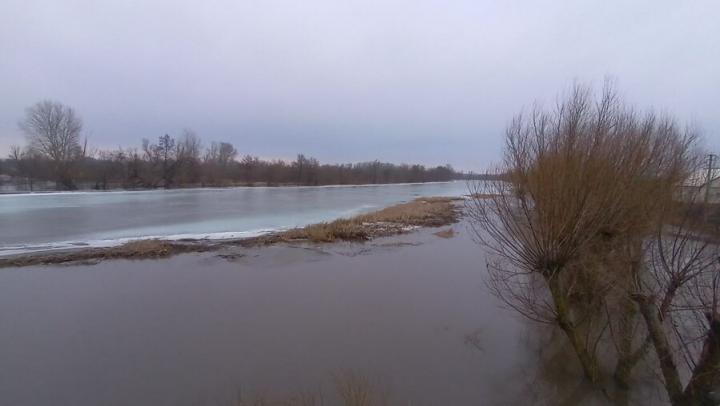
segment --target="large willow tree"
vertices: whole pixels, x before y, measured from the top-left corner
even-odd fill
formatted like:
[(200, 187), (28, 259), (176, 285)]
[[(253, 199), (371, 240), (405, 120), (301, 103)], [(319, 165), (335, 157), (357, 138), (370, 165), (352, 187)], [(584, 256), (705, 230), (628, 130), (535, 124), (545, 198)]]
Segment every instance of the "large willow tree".
[[(509, 307), (532, 320), (560, 328), (576, 355), (584, 377), (599, 386), (606, 371), (613, 375), (620, 387), (628, 387), (635, 365), (655, 352), (662, 367), (663, 382), (674, 404), (691, 404), (709, 393), (707, 382), (718, 377), (714, 348), (720, 354), (712, 322), (717, 316), (716, 302), (712, 301), (717, 284), (702, 282), (715, 271), (712, 259), (713, 245), (694, 234), (693, 227), (669, 227), (678, 222), (680, 205), (674, 198), (676, 189), (695, 167), (696, 136), (668, 117), (639, 112), (625, 105), (609, 84), (597, 98), (589, 87), (577, 85), (551, 109), (536, 107), (529, 113), (516, 116), (507, 129), (504, 161), (500, 170), (506, 181), (479, 185), (470, 204), (470, 214), (479, 241), (489, 250), (488, 285)], [(694, 308), (709, 314), (704, 325), (694, 328), (695, 340), (708, 340), (705, 346), (687, 355), (700, 361), (688, 364), (688, 380), (681, 382), (678, 366), (668, 359), (673, 353), (668, 347), (690, 342), (667, 317), (680, 301), (693, 303)], [(695, 371), (705, 377), (699, 390)], [(677, 294), (692, 283), (700, 287)]]

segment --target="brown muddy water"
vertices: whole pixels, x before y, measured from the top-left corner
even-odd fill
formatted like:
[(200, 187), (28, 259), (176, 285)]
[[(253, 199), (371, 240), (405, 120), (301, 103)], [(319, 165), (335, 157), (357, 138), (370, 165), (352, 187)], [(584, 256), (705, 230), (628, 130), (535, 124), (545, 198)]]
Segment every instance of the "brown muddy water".
[[(109, 261), (94, 265), (48, 266), (0, 270), (0, 405), (230, 405), (240, 392), (281, 397), (303, 391), (322, 391), (326, 404), (335, 405), (333, 375), (351, 369), (390, 394), (390, 404), (415, 405), (555, 404), (578, 386), (572, 359), (554, 358), (546, 365), (539, 361), (536, 329), (503, 309), (484, 286), (484, 257), (463, 223), (459, 223), (454, 238), (439, 238), (430, 229), (362, 244), (336, 244), (316, 246), (280, 246), (200, 254), (188, 254), (162, 260)], [(579, 391), (569, 404), (604, 403), (594, 395)], [(645, 393), (642, 403), (655, 404), (662, 395)]]

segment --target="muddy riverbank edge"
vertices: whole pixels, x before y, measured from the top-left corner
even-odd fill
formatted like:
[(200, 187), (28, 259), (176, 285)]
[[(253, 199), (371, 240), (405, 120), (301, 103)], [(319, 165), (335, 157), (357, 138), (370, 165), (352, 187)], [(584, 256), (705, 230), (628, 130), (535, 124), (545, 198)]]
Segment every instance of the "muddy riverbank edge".
[(275, 232), (256, 237), (219, 240), (209, 240), (205, 239), (172, 241), (157, 239), (132, 241), (116, 247), (94, 248), (87, 248), (39, 253), (22, 254), (0, 258), (0, 268), (19, 267), (48, 264), (79, 263), (85, 262), (94, 263), (110, 259), (145, 259), (164, 258), (183, 253), (216, 251), (231, 246), (251, 247), (266, 246), (280, 243), (295, 242), (328, 243), (338, 241), (368, 241), (376, 238), (406, 233), (422, 227), (440, 227), (456, 223), (462, 215), (464, 197), (421, 197), (409, 202), (395, 205), (370, 213), (348, 218), (342, 218), (330, 222), (314, 224), (304, 227)]

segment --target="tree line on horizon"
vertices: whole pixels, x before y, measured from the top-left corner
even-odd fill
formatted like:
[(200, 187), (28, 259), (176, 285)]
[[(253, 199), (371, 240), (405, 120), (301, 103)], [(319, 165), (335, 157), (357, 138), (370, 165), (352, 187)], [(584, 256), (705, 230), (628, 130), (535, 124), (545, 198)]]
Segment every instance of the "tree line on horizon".
[(10, 175), (16, 182), (32, 191), (37, 181), (53, 181), (57, 190), (74, 190), (79, 188), (106, 189), (170, 188), (199, 186), (276, 185), (380, 184), (385, 183), (428, 182), (475, 178), (476, 175), (456, 171), (449, 165), (428, 168), (422, 165), (395, 164), (376, 161), (349, 164), (321, 164), (317, 159), (300, 154), (292, 162), (280, 159), (266, 160), (248, 154), (241, 157), (234, 145), (228, 142), (212, 142), (206, 146), (192, 130), (184, 130), (177, 138), (166, 134), (153, 141), (144, 138), (140, 147), (119, 148), (114, 150), (88, 149), (86, 140), (81, 139), (82, 121), (72, 108), (55, 101), (42, 101), (28, 108), (24, 118), (19, 125), (27, 140), (26, 146), (12, 146), (8, 158), (0, 161), (0, 174)]

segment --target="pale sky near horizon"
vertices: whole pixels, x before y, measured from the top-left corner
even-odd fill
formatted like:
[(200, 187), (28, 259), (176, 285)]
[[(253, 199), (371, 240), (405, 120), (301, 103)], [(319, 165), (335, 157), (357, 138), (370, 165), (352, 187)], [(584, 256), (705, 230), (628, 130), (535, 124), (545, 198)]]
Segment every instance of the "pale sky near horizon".
[(708, 147), (720, 153), (720, 3), (716, 1), (420, 1), (416, 0), (196, 1), (133, 1), (4, 0), (0, 20), (0, 155), (6, 155), (9, 145), (25, 143), (17, 125), (26, 107), (42, 99), (58, 100), (75, 108), (83, 118), (90, 145), (103, 148), (138, 146), (142, 139), (191, 128), (206, 141), (227, 139), (243, 154), (292, 159), (298, 152), (329, 162), (384, 161), (452, 165), (460, 169), (479, 171), (500, 159), (504, 127), (513, 115), (536, 100), (551, 102), (575, 80), (600, 85), (607, 74), (615, 78), (622, 94), (633, 104), (671, 113), (684, 122), (690, 122), (702, 129)]

